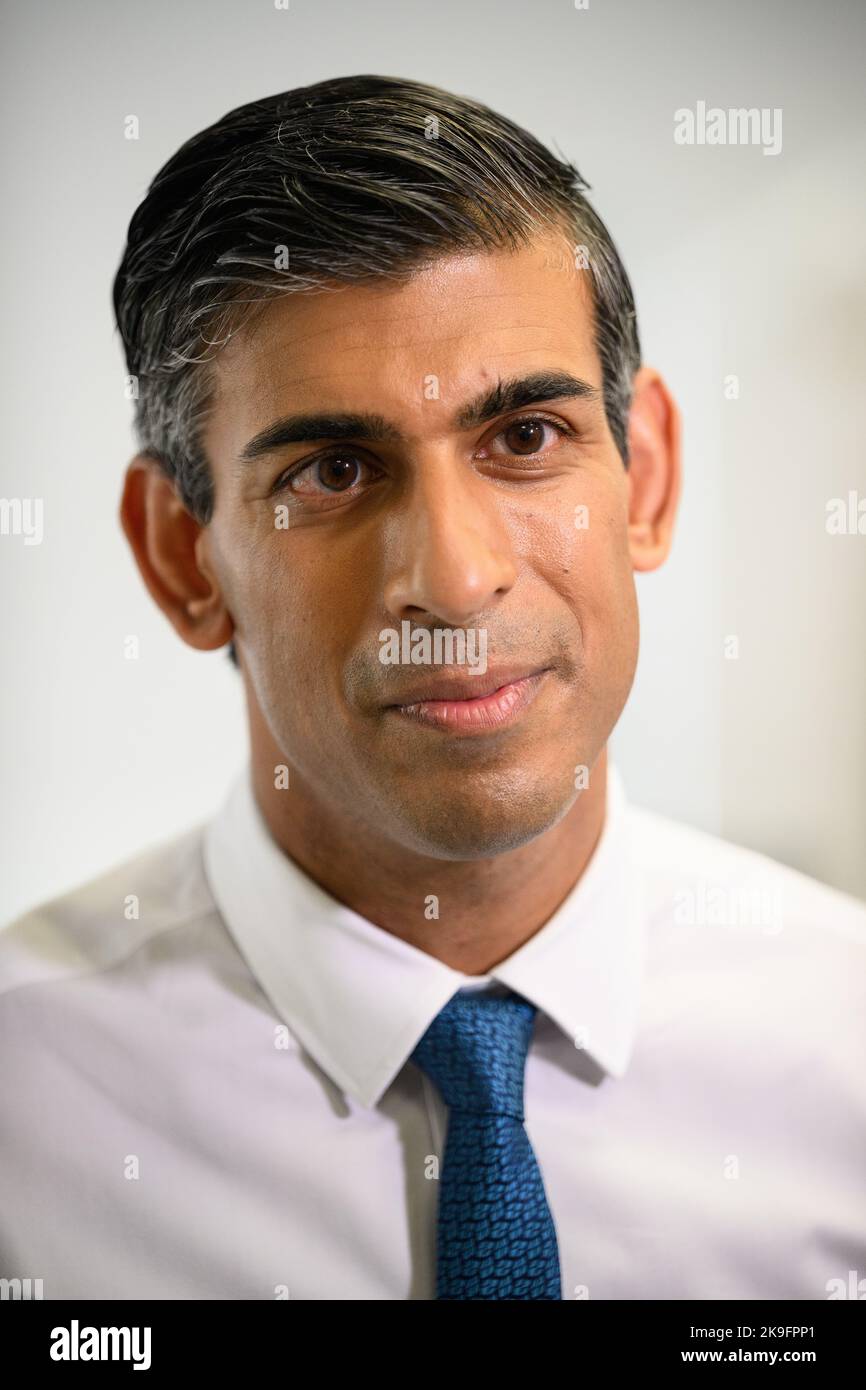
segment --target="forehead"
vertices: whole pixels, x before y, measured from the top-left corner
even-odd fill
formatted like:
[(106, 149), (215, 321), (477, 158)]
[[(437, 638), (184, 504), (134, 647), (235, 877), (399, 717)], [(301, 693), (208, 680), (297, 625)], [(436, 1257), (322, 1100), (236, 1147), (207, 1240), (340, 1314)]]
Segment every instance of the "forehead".
[(571, 247), (562, 239), (543, 239), (519, 251), (462, 254), (440, 257), (397, 284), (383, 279), (275, 299), (231, 339), (216, 361), (214, 407), (207, 431), (211, 447), (236, 451), (250, 434), (285, 409), (376, 409), (410, 434), (451, 420), (455, 407), (485, 384), (533, 370), (561, 368), (601, 387), (600, 366), (595, 348), (590, 272), (577, 266)]

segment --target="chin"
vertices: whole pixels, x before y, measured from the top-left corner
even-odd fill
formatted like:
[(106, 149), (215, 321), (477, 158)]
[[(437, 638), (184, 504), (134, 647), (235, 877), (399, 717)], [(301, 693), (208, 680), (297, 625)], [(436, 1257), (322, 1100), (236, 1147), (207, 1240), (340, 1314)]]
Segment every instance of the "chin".
[(462, 861), (490, 858), (520, 848), (556, 825), (573, 805), (577, 795), (572, 787), (562, 798), (552, 798), (548, 786), (533, 797), (513, 798), (474, 798), (462, 794), (451, 800), (445, 799), (435, 802), (417, 802), (401, 811), (392, 806), (392, 822), (402, 822), (395, 835), (408, 847), (434, 858)]

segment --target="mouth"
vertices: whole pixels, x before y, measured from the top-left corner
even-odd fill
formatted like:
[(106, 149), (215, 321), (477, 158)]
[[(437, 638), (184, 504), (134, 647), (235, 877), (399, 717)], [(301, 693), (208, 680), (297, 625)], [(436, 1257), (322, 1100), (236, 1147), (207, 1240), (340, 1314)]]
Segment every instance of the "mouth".
[(525, 673), (489, 671), (482, 680), (466, 676), (432, 679), (423, 686), (405, 694), (401, 701), (387, 704), (386, 711), (418, 723), (455, 733), (468, 734), (490, 732), (514, 723), (534, 699), (551, 668), (540, 668)]

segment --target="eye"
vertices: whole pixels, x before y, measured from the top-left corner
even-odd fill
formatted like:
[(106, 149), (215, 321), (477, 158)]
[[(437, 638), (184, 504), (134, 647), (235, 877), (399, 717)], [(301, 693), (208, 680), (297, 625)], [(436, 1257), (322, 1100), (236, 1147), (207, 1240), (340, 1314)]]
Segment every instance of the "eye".
[(298, 496), (317, 496), (338, 495), (350, 492), (370, 466), (364, 459), (348, 451), (342, 451), (319, 457), (284, 473), (277, 479), (270, 491), (272, 495), (288, 489)]
[[(550, 431), (558, 438), (566, 437), (571, 438), (575, 433), (569, 426), (542, 416), (524, 416), (509, 423), (481, 452), (481, 457), (502, 453), (517, 457), (533, 457), (548, 451), (545, 447), (545, 431)], [(494, 447), (500, 440), (505, 442), (505, 449), (499, 450)]]

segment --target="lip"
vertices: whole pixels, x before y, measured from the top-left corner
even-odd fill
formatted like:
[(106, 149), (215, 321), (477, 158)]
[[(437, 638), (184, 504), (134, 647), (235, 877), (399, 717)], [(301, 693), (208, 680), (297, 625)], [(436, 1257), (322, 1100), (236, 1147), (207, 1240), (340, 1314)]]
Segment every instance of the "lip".
[(521, 674), (485, 673), (485, 681), (479, 693), (479, 682), (471, 683), (473, 678), (455, 678), (433, 681), (406, 696), (403, 701), (385, 707), (395, 714), (419, 723), (461, 734), (480, 734), (497, 730), (513, 723), (532, 702), (550, 668), (541, 668)]
[(387, 707), (402, 708), (424, 702), (448, 701), (453, 702), (472, 701), (483, 699), (508, 686), (541, 674), (548, 668), (523, 666), (491, 667), (481, 676), (460, 672), (448, 674), (432, 674), (425, 680), (400, 692), (397, 697), (387, 701)]

